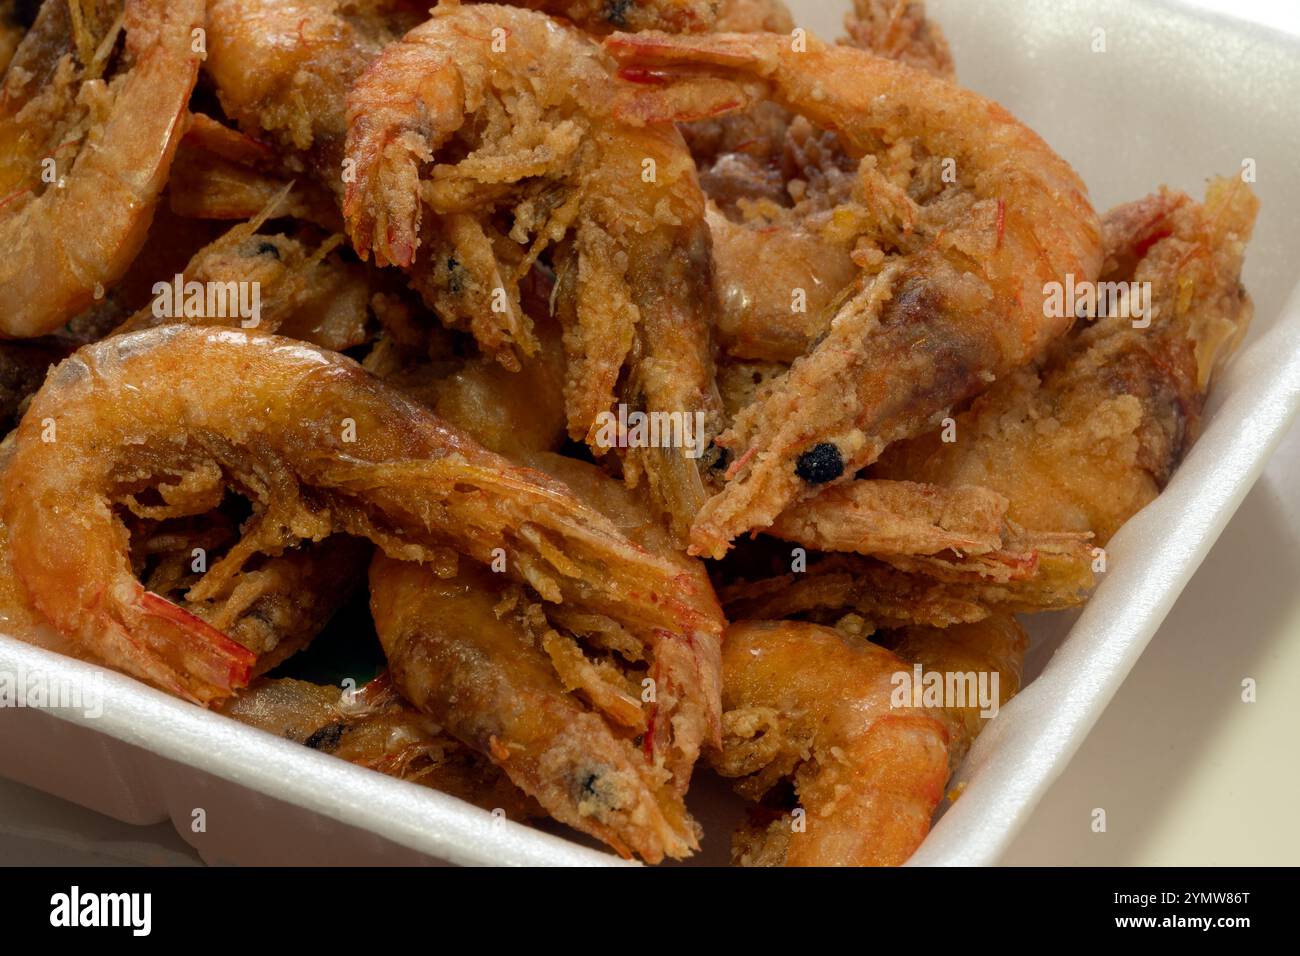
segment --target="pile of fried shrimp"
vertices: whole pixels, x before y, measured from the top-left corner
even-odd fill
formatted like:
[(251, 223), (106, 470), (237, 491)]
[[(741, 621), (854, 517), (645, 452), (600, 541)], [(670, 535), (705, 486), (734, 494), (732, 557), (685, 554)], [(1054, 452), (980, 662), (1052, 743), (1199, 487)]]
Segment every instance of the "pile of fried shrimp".
[[(1021, 616), (1082, 605), (1104, 571), (1107, 540), (1163, 489), (1198, 434), (1206, 396), (1252, 317), (1240, 274), (1258, 203), (1241, 179), (1211, 179), (1203, 199), (1165, 188), (1098, 216), (1073, 168), (1004, 108), (958, 85), (948, 44), (918, 1), (854, 0), (835, 43), (800, 30), (780, 0), (525, 0), (511, 5), (397, 0), (0, 0), (0, 420), (0, 631), (101, 665), (309, 748), (526, 820), (550, 818), (646, 863), (693, 856), (706, 835), (686, 805), (693, 772), (725, 778), (749, 808), (730, 845), (737, 865), (898, 865), (914, 853), (990, 708), (974, 698), (899, 693), (901, 675), (980, 675), (1004, 704), (1018, 691), (1027, 642)], [(294, 658), (354, 606), (344, 639), (383, 654), (378, 676), (353, 691), (285, 676)]]

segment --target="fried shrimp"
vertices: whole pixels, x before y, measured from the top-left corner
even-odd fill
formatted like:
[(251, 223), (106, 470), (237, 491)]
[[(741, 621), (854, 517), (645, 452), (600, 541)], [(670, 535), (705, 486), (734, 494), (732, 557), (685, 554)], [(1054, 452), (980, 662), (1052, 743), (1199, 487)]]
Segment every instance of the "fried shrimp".
[(396, 685), (406, 697), (455, 736), (488, 756), (555, 818), (601, 839), (626, 856), (634, 852), (651, 862), (687, 856), (698, 846), (698, 833), (670, 776), (660, 763), (646, 758), (634, 738), (654, 731), (639, 721), (641, 688), (623, 687), (608, 678), (602, 684), (627, 710), (623, 726), (602, 718), (601, 711), (619, 713), (610, 698), (592, 695), (593, 710), (569, 693), (551, 658), (566, 659), (565, 640), (542, 620), (533, 622), (494, 574), (469, 568), (449, 580), (413, 563), (397, 562), (380, 556), (371, 567), (371, 602), (375, 621)]
[(931, 816), (941, 797), (948, 772), (948, 732), (939, 717), (916, 707), (891, 708), (894, 674), (908, 671), (906, 664), (884, 648), (816, 625), (788, 622), (743, 622), (730, 627), (724, 641), (724, 746), (715, 766), (724, 777), (738, 778), (737, 789), (749, 799), (760, 799), (784, 779), (793, 778), (804, 827), (796, 826), (792, 809), (778, 810), (771, 824), (743, 827), (733, 842), (733, 862), (745, 865), (898, 865), (906, 860), (928, 832)]
[[(980, 706), (924, 707), (906, 695), (899, 701), (900, 676), (911, 677), (913, 663), (927, 671), (998, 675), (999, 705), (1017, 691), (1026, 638), (1012, 617), (971, 627), (907, 632), (895, 652), (829, 628), (791, 622), (741, 622), (729, 628), (724, 644), (724, 746), (714, 765), (723, 776), (736, 779), (740, 794), (755, 801), (771, 794), (781, 780), (792, 779), (798, 806), (767, 806), (754, 815), (733, 837), (733, 862), (743, 865), (840, 866), (886, 866), (904, 863), (926, 835), (950, 772), (982, 725)], [(804, 818), (796, 826), (795, 809)]]
[[(821, 130), (776, 103), (765, 100), (744, 111), (684, 125), (684, 133), (700, 168), (702, 185), (710, 199), (709, 223), (713, 238), (719, 313), (716, 333), (721, 349), (732, 358), (792, 363), (825, 333), (833, 305), (860, 272), (854, 253), (861, 229), (845, 229), (845, 222), (861, 222), (871, 214), (887, 219), (902, 194), (921, 205), (934, 195), (943, 176), (939, 164), (903, 139), (875, 159), (875, 167), (859, 170), (859, 162), (844, 151), (835, 133)], [(920, 3), (859, 4), (859, 17), (849, 16), (850, 42), (873, 53), (951, 77), (952, 68), (940, 30), (926, 19)], [(721, 14), (719, 32), (791, 32), (794, 25), (788, 14), (759, 3), (739, 2)], [(873, 197), (874, 213), (854, 201), (854, 189)]]
[(1101, 265), (1100, 228), (1078, 176), (1034, 134), (993, 103), (937, 78), (854, 49), (808, 41), (806, 52), (789, 38), (767, 35), (715, 35), (698, 38), (642, 34), (612, 36), (606, 44), (633, 81), (616, 112), (627, 121), (691, 120), (724, 113), (767, 97), (837, 135), (850, 155), (866, 157), (905, 138), (935, 156), (951, 159), (955, 182), (922, 207), (905, 196), (895, 197), (894, 220), (908, 254), (890, 258), (863, 257), (861, 278), (845, 294), (825, 336), (721, 435), (717, 443), (735, 453), (725, 488), (704, 506), (692, 530), (692, 547), (697, 553), (720, 557), (739, 533), (768, 526), (785, 508), (831, 483), (849, 479), (893, 442), (932, 428), (951, 407), (985, 389), (990, 381), (1035, 358), (1068, 327), (1073, 318), (1045, 319), (1043, 305), (1047, 283), (1095, 279)]
[(721, 424), (709, 332), (712, 310), (710, 247), (703, 200), (689, 154), (671, 123), (629, 128), (609, 116), (610, 64), (598, 46), (577, 31), (538, 13), (493, 5), (438, 7), (428, 21), (385, 50), (355, 85), (349, 98), (348, 154), (357, 164), (343, 210), (358, 253), (407, 269), (416, 287), (446, 323), (472, 331), (482, 349), (513, 369), (539, 349), (532, 321), (520, 303), (519, 285), (549, 247), (558, 278), (553, 309), (563, 325), (568, 366), (566, 397), (570, 435), (603, 456), (623, 444), (601, 427), (616, 401), (642, 414), (675, 416), (686, 435), (670, 447), (630, 448), (623, 457), (628, 480), (645, 479), (682, 538), (707, 494), (696, 462)]
[[(681, 633), (623, 625), (604, 615), (533, 603), (487, 576), (462, 575), (440, 599), (439, 621), (457, 619), (451, 608), (465, 603), (462, 614), (475, 615), (485, 606), (496, 609), (501, 637), (513, 630), (515, 647), (497, 663), (482, 663), (479, 675), (506, 687), (527, 686), (522, 696), (539, 701), (538, 712), (550, 720), (566, 714), (583, 716), (577, 733), (598, 738), (597, 750), (606, 753), (637, 753), (631, 763), (649, 788), (637, 798), (668, 806), (671, 820), (683, 819), (680, 803), (701, 748), (720, 745), (720, 637), (723, 620), (701, 563), (681, 555), (644, 497), (593, 465), (551, 453), (563, 433), (562, 364), (555, 332), (546, 324), (539, 326), (545, 357), (512, 374), (483, 356), (467, 362), (451, 376), (431, 382), (395, 375), (389, 379), (488, 446), (557, 479), (649, 553), (676, 564), (703, 617), (715, 625)], [(484, 714), (483, 707), (501, 706), (503, 698), (466, 695), (455, 678), (422, 683), (415, 699), (451, 731), (474, 746), (483, 746), (482, 726), (500, 727), (502, 740), (512, 735), (524, 752), (504, 760), (499, 746), (486, 749), (524, 790), (535, 795), (556, 817), (603, 838), (624, 852), (631, 848), (647, 858), (693, 846), (695, 837), (689, 826), (645, 845), (643, 836), (628, 836), (626, 822), (590, 792), (574, 803), (572, 779), (588, 780), (590, 764), (564, 766), (562, 775), (539, 776), (537, 766), (544, 752), (567, 750), (573, 737), (554, 733), (562, 725), (533, 720), (524, 727), (515, 708)], [(424, 639), (448, 650), (459, 648), (457, 659), (480, 658), (463, 650), (467, 640), (459, 630), (425, 624)], [(415, 679), (398, 662), (411, 659), (419, 644), (402, 643), (389, 649), (391, 664), (409, 681)], [(394, 595), (399, 585), (390, 583), (385, 606), (418, 606), (422, 597)], [(405, 576), (406, 586), (422, 589), (425, 574)]]
[(224, 704), (221, 711), (236, 720), (357, 765), (447, 793), (488, 810), (501, 809), (510, 820), (538, 815), (537, 807), (488, 761), (441, 730), (432, 719), (420, 713), (396, 695), (388, 674), (382, 674), (347, 698), (340, 689), (291, 679), (264, 679)]
[(1084, 602), (1096, 583), (1090, 566), (1078, 553), (1081, 545), (1075, 536), (1040, 535), (1023, 544), (1012, 539), (999, 552), (946, 563), (940, 557), (910, 560), (902, 556), (883, 556), (883, 561), (839, 553), (810, 562), (805, 572), (732, 583), (720, 592), (730, 620), (800, 618), (829, 625), (852, 613), (875, 627), (896, 628), (918, 625), (944, 628), (955, 624), (980, 622), (997, 613), (1031, 613), (1072, 608)]
[[(155, 287), (155, 300), (125, 320), (114, 331), (119, 334), (172, 323), (240, 327), (297, 339), (339, 352), (367, 341), (369, 286), (363, 266), (342, 261), (336, 251), (344, 239), (338, 234), (314, 246), (288, 236), (259, 234), (267, 219), (278, 213), (285, 197), (283, 190), (251, 221), (237, 225), (198, 251), (176, 277)], [(240, 289), (258, 289), (256, 300), (240, 300)]]
[[(126, 67), (108, 81), (101, 76), (118, 31), (115, 25), (92, 35), (99, 45), (92, 47), (60, 3), (47, 3), (16, 53), (0, 95), (0, 244), (8, 251), (0, 265), (0, 336), (35, 337), (61, 326), (103, 295), (104, 289), (122, 277), (144, 242), (183, 129), (186, 106), (197, 76), (199, 58), (191, 34), (205, 22), (203, 0), (128, 0), (118, 21), (126, 30)], [(61, 38), (70, 35), (78, 51), (75, 58)]]
[(427, 5), (407, 0), (212, 0), (208, 6), (210, 43), (205, 70), (213, 79), (223, 110), (246, 131), (265, 133), (287, 154), (289, 160), (341, 200), (344, 186), (343, 145), (346, 134), (346, 98), (351, 85), (382, 48), (420, 20)]
[(564, 602), (633, 627), (686, 635), (720, 629), (710, 613), (712, 595), (697, 594), (676, 563), (650, 555), (551, 478), (510, 465), (377, 381), (348, 359), (292, 340), (233, 331), (169, 326), (109, 339), (83, 349), (52, 372), (15, 434), (11, 458), (0, 481), (0, 507), (9, 530), (12, 564), (34, 607), (62, 632), (81, 641), (109, 663), (187, 699), (204, 702), (224, 697), (247, 682), (252, 654), (197, 618), (144, 589), (131, 573), (117, 503), (148, 511), (146, 493), (183, 501), (192, 514), (212, 509), (229, 481), (256, 505), (255, 519), (221, 562), (237, 568), (256, 553), (277, 554), (303, 540), (317, 541), (336, 531), (369, 538), (392, 556), (452, 570), (457, 552), (483, 563), (505, 560), (508, 576), (531, 586), (546, 602)]
[(932, 434), (890, 449), (873, 474), (948, 485), (972, 483), (997, 491), (1008, 499), (1010, 519), (1041, 531), (1088, 532), (1103, 546), (1125, 521), (1156, 497), (1199, 432), (1201, 412), (1216, 370), (1240, 341), (1250, 321), (1253, 306), (1239, 279), (1258, 204), (1248, 185), (1237, 179), (1212, 181), (1204, 205), (1169, 190), (1113, 210), (1104, 218), (1107, 266), (1101, 281), (1124, 289), (1150, 287), (1149, 315), (1136, 317), (1137, 296), (1113, 313), (1083, 324), (1057, 346), (1041, 370), (1026, 369), (999, 383), (956, 419), (958, 442), (945, 444)]

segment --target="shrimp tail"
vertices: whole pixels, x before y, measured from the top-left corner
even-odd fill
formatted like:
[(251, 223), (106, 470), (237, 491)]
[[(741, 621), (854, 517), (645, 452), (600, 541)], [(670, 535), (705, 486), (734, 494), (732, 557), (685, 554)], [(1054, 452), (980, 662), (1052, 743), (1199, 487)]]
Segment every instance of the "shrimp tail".
[(139, 597), (140, 625), (132, 631), (132, 639), (145, 645), (150, 656), (150, 676), (157, 682), (183, 698), (202, 705), (228, 697), (235, 691), (247, 685), (257, 659), (256, 655), (198, 617), (153, 592), (142, 590)]

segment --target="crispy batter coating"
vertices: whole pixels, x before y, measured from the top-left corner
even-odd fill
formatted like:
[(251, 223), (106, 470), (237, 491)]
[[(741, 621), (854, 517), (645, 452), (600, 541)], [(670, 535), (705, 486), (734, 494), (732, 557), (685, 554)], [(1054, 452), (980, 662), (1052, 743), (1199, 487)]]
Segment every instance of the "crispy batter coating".
[(1035, 541), (1029, 551), (995, 552), (996, 563), (959, 561), (946, 565), (941, 561), (890, 556), (882, 562), (853, 555), (833, 555), (811, 563), (804, 572), (747, 582), (740, 581), (723, 588), (720, 594), (730, 620), (800, 618), (831, 624), (852, 611), (876, 627), (895, 628), (916, 625), (939, 627), (978, 622), (997, 612), (1024, 613), (1069, 609), (1083, 602), (1096, 584), (1089, 564), (1077, 555), (1078, 541), (1067, 536), (1063, 542)]
[(1150, 327), (1135, 327), (1133, 315), (1117, 314), (1082, 323), (1055, 351), (1041, 370), (1024, 369), (995, 386), (957, 418), (957, 442), (943, 443), (935, 434), (893, 448), (873, 471), (878, 476), (944, 484), (979, 484), (1007, 497), (1011, 520), (1040, 531), (1091, 532), (1103, 546), (1125, 521), (1157, 495), (1199, 432), (1201, 413), (1215, 371), (1242, 339), (1252, 313), (1251, 301), (1239, 279), (1258, 204), (1248, 185), (1237, 179), (1212, 182), (1204, 205), (1167, 191), (1115, 210), (1106, 216), (1107, 266), (1102, 282), (1151, 283)]
[(982, 726), (979, 706), (925, 707), (896, 700), (897, 678), (917, 662), (927, 671), (998, 673), (1001, 701), (1016, 693), (1027, 639), (1012, 617), (999, 617), (984, 623), (943, 630), (913, 629), (893, 651), (831, 629), (805, 623), (761, 621), (737, 623), (729, 629), (724, 647), (724, 746), (714, 765), (723, 776), (737, 779), (736, 790), (753, 801), (765, 797), (783, 780), (793, 781), (796, 808), (768, 805), (733, 835), (733, 862), (749, 866), (884, 866), (904, 863), (925, 836), (949, 774)]
[(605, 45), (619, 59), (625, 77), (642, 85), (626, 94), (619, 115), (644, 121), (717, 116), (766, 97), (838, 134), (848, 152), (863, 157), (903, 139), (922, 143), (932, 154), (953, 159), (957, 181), (924, 209), (905, 195), (897, 196), (902, 228), (928, 237), (924, 248), (881, 264), (864, 260), (861, 280), (838, 309), (827, 334), (752, 406), (741, 413), (717, 442), (734, 453), (724, 489), (705, 504), (691, 531), (694, 552), (719, 558), (738, 534), (767, 527), (787, 506), (816, 492), (796, 473), (796, 460), (817, 443), (835, 443), (845, 463), (841, 481), (875, 460), (891, 442), (928, 431), (953, 406), (981, 392), (990, 381), (1037, 357), (1069, 324), (1069, 318), (1045, 319), (1041, 305), (1045, 284), (1071, 276), (1094, 277), (1102, 265), (1100, 227), (1079, 177), (1042, 140), (996, 105), (939, 78), (849, 47), (827, 47), (810, 38), (806, 50), (797, 49), (785, 36), (736, 34), (690, 37), (615, 35)]
[[(457, 551), (489, 565), (502, 549), (512, 577), (529, 584), (548, 602), (569, 601), (638, 629), (663, 628), (674, 634), (721, 629), (673, 562), (654, 557), (621, 536), (611, 523), (545, 475), (513, 466), (366, 374), (351, 360), (301, 343), (235, 331), (168, 326), (106, 340), (81, 351), (52, 374), (20, 426), (0, 484), (0, 504), (11, 533), (11, 556), (33, 604), (60, 630), (77, 636), (114, 664), (192, 700), (216, 700), (245, 683), (251, 662), (247, 650), (138, 584), (126, 563), (124, 532), (110, 507), (162, 482), (155, 518), (215, 507), (228, 480), (261, 505), (255, 524), (223, 560), (238, 567), (249, 554), (270, 552), (340, 531), (370, 538), (395, 557), (447, 566)], [(51, 418), (62, 431), (58, 442), (41, 439)], [(169, 495), (184, 503), (171, 510)]]
[[(522, 306), (521, 286), (545, 251), (552, 257), (557, 278), (551, 309), (562, 325), (568, 366), (565, 387), (570, 435), (602, 457), (618, 450), (629, 483), (644, 481), (683, 541), (707, 493), (693, 452), (708, 446), (721, 425), (710, 330), (713, 307), (710, 236), (704, 220), (704, 201), (688, 151), (672, 124), (628, 125), (612, 116), (612, 64), (599, 46), (583, 34), (531, 11), (484, 4), (443, 7), (376, 58), (349, 93), (347, 154), (356, 160), (356, 178), (348, 185), (344, 207), (350, 237), (361, 256), (402, 267), (446, 324), (472, 332), (480, 347), (514, 371), (538, 353), (532, 318)], [(676, 416), (690, 428), (672, 447), (621, 447), (605, 434), (602, 419), (618, 405), (638, 413)], [(549, 64), (539, 76), (535, 63)]]

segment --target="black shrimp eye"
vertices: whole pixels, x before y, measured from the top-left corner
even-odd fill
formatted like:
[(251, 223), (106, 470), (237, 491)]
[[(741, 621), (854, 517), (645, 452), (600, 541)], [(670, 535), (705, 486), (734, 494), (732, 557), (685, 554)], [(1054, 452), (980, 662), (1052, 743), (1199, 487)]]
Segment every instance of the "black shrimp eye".
[(608, 0), (603, 11), (604, 18), (614, 26), (620, 29), (627, 28), (626, 13), (633, 4), (633, 0)]
[(448, 289), (451, 294), (458, 295), (463, 291), (464, 285), (462, 278), (461, 266), (457, 259), (453, 257), (449, 257), (446, 262), (446, 266), (448, 273)]
[(731, 462), (731, 453), (729, 449), (724, 448), (714, 445), (709, 448), (704, 457), (706, 466), (712, 470), (719, 471), (725, 471)]
[(801, 455), (797, 461), (795, 472), (802, 479), (812, 485), (824, 484), (839, 478), (844, 472), (844, 463), (839, 448), (834, 443), (819, 443)]
[(320, 728), (308, 737), (304, 742), (306, 747), (328, 753), (334, 751), (338, 747), (343, 735), (347, 728), (344, 723), (333, 723)]
[(260, 256), (265, 255), (269, 255), (278, 260), (280, 259), (280, 252), (278, 247), (272, 243), (264, 241), (259, 243), (255, 250), (255, 255)]

